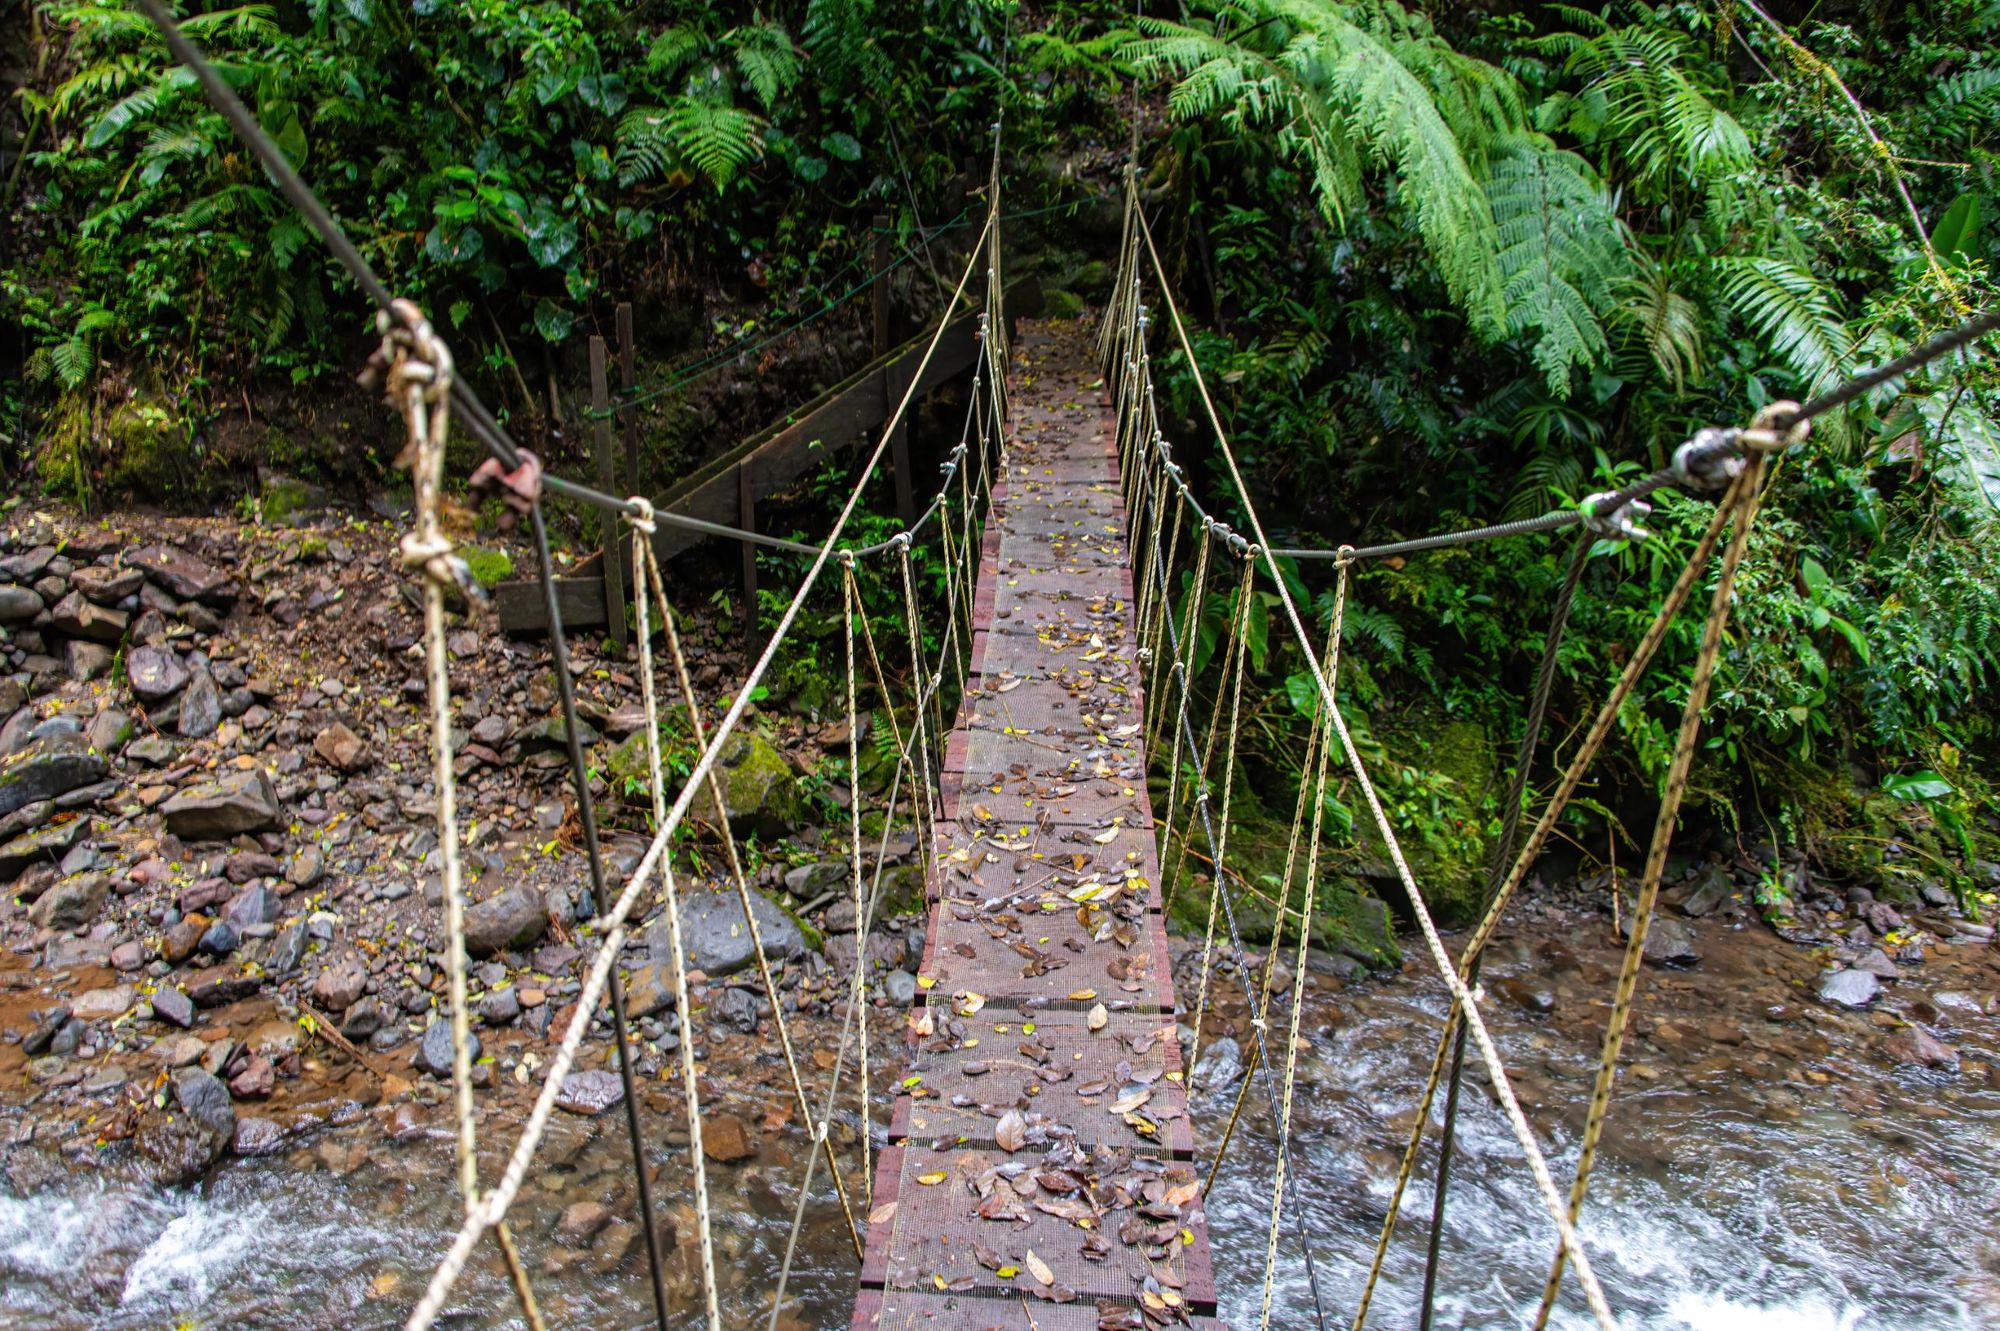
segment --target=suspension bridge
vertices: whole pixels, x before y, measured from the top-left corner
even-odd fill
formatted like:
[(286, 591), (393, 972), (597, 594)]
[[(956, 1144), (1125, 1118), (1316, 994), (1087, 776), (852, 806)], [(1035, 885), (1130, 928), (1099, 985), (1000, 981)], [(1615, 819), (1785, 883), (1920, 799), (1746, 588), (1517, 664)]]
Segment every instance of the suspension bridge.
[[(1701, 430), (1656, 474), (1538, 519), (1379, 544), (1274, 550), (1206, 385), (1129, 166), (1118, 279), (1094, 340), (1077, 325), (1027, 324), (1011, 344), (1003, 307), (1002, 126), (995, 124), (983, 222), (933, 332), (923, 343), (829, 532), (815, 545), (779, 540), (547, 476), (476, 398), (420, 309), (395, 299), (255, 120), (155, 0), (139, 1), (170, 47), (381, 312), (377, 378), (406, 422), (417, 499), (404, 559), (423, 587), (455, 1060), (457, 1180), (465, 1215), (405, 1324), (422, 1331), (446, 1316), (474, 1252), (494, 1244), (527, 1326), (545, 1324), (507, 1220), (598, 1013), (608, 1007), (658, 1324), (723, 1324), (673, 853), (691, 811), (721, 805), (716, 763), (806, 606), (827, 595), (842, 602), (849, 771), (859, 771), (860, 698), (876, 695), (897, 756), (871, 849), (859, 790), (850, 801), (848, 889), (864, 937), (878, 906), (890, 827), (910, 823), (927, 867), (928, 924), (915, 1003), (885, 1036), (910, 1051), (911, 1069), (891, 1086), (870, 1065), (874, 999), (865, 963), (848, 975), (843, 1032), (831, 1069), (801, 1064), (781, 1005), (771, 1016), (807, 1139), (784, 1260), (756, 1319), (779, 1326), (799, 1236), (815, 1200), (831, 1192), (859, 1265), (852, 1327), (1126, 1331), (1220, 1324), (1204, 1199), (1246, 1114), (1278, 1144), (1262, 1249), (1227, 1254), (1263, 1293), (1248, 1323), (1363, 1327), (1425, 1138), (1440, 1124), (1423, 1323), (1428, 1325), (1464, 1064), (1478, 1062), (1548, 1221), (1549, 1275), (1533, 1325), (1543, 1326), (1560, 1300), (1604, 1330), (1619, 1325), (1578, 1228), (1630, 1017), (1644, 946), (1768, 458), (1805, 440), (1811, 420), (1993, 330), (1989, 313), (1809, 402), (1770, 404), (1747, 427)], [(530, 518), (597, 919), (574, 1010), (498, 1178), (481, 1178), (472, 1082), (446, 630), (446, 598), (469, 585), (440, 520), (446, 440), (456, 422), (491, 451), (490, 472)], [(1278, 904), (1281, 920), (1313, 918), (1327, 783), (1344, 770), (1387, 850), (1430, 959), (1452, 994), (1374, 1253), (1315, 1251), (1289, 1149), (1311, 930), (1252, 958), (1226, 882), (1252, 591), (1269, 590), (1311, 671), (1311, 730)], [(1551, 619), (1477, 928), (1448, 951), (1337, 706), (1341, 633), (1350, 572), (1360, 560), (1563, 529), (1579, 534)], [(1481, 1014), (1481, 953), (1664, 638), (1714, 565), (1697, 659), (1618, 974), (1575, 1173), (1560, 1187)], [(542, 499), (580, 500), (628, 523), (655, 836), (627, 882), (608, 880), (579, 734)], [(1715, 499), (1714, 517), (1531, 824), (1522, 826), (1557, 654), (1592, 543), (1643, 539), (1647, 496), (1669, 487)], [(675, 1077), (684, 1101), (701, 1307), (669, 1307), (617, 960), (630, 931), (655, 908), (668, 927), (681, 1028)], [(660, 528), (786, 547), (811, 559), (721, 718), (704, 725), (659, 569)], [(890, 541), (856, 546), (848, 529), (947, 333), (970, 318), (976, 331), (964, 431), (927, 506)], [(1188, 1085), (1224, 960), (1249, 994), (1253, 1067), (1224, 1122), (1197, 1132)], [(1182, 356), (1229, 488), (1204, 497), (1175, 460), (1153, 388), (1154, 354)], [(1209, 864), (1193, 993), (1174, 985), (1161, 897), (1196, 848)], [(658, 745), (661, 708), (686, 703), (700, 755), (684, 782), (666, 781)], [(1277, 561), (1331, 564), (1335, 592), (1328, 622), (1310, 628)], [(738, 846), (722, 835), (767, 992), (776, 994)], [(1332, 1265), (1366, 1271), (1355, 1308), (1332, 1307), (1319, 1278)], [(1199, 671), (1192, 639), (1209, 601), (1226, 607), (1227, 632)], [(945, 572), (941, 603), (923, 601), (912, 555), (921, 545)], [(864, 605), (862, 565), (881, 564), (897, 605)], [(1303, 1272), (1310, 1302), (1273, 1306), (1280, 1270)], [(878, 642), (867, 609), (893, 609), (907, 636)], [(859, 1125), (852, 1150), (836, 1150), (835, 1123)]]

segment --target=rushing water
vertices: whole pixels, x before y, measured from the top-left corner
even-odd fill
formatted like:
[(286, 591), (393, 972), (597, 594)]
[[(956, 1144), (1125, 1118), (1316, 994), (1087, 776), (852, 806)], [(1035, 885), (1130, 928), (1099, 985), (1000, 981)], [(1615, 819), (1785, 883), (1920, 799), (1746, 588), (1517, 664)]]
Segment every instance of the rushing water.
[[(1925, 1017), (1966, 1059), (1960, 1076), (1904, 1068), (1881, 1055), (1890, 1015), (1830, 1013), (1797, 988), (1812, 962), (1755, 933), (1703, 940), (1711, 956), (1686, 978), (1651, 976), (1581, 1232), (1625, 1326), (1697, 1331), (1930, 1331), (2000, 1326), (2000, 1095), (1990, 1078), (2000, 1053), (1990, 961), (1940, 998), (1921, 981), (1897, 986), (1889, 1004)], [(292, 1158), (234, 1164), (197, 1191), (164, 1191), (97, 1173), (64, 1176), (15, 1197), (0, 1188), (0, 1324), (11, 1328), (388, 1327), (399, 1325), (458, 1221), (448, 1141), (391, 1144), (366, 1124)], [(1314, 998), (1306, 1011), (1295, 1153), (1329, 1327), (1350, 1323), (1444, 1003), (1436, 981), (1407, 978)], [(1444, 1242), (1439, 1329), (1526, 1326), (1551, 1253), (1551, 1231), (1500, 1112), (1470, 1079)], [(615, 1114), (563, 1165), (529, 1175), (514, 1222), (551, 1326), (601, 1329), (650, 1323), (650, 1291), (640, 1251), (600, 1272), (616, 1228), (571, 1248), (557, 1231), (565, 1207), (592, 1200), (629, 1214), (629, 1164)], [(1488, 974), (1544, 978), (1557, 1002), (1549, 1018), (1494, 1005), (1494, 1028), (1562, 1182), (1568, 1178), (1592, 1068), (1608, 947), (1570, 941), (1576, 952), (1517, 944)], [(726, 1326), (762, 1326), (792, 1220), (799, 1156), (770, 1144), (752, 1165), (712, 1168)], [(1209, 1211), (1225, 1320), (1240, 1331), (1257, 1326), (1270, 1195), (1271, 1140), (1256, 1093)], [(845, 1327), (853, 1293), (853, 1259), (825, 1175), (805, 1222), (784, 1328)], [(1429, 1156), (1408, 1196), (1370, 1326), (1414, 1328), (1431, 1197)], [(682, 1237), (669, 1262), (678, 1325), (701, 1324), (684, 1159), (661, 1153), (660, 1205)], [(490, 1255), (470, 1271), (450, 1325), (507, 1325), (512, 1299)], [(1312, 1302), (1290, 1233), (1280, 1248), (1273, 1325), (1310, 1327)], [(1554, 1325), (1590, 1325), (1572, 1279)], [(1219, 1087), (1201, 1105), (1210, 1137), (1229, 1094)]]

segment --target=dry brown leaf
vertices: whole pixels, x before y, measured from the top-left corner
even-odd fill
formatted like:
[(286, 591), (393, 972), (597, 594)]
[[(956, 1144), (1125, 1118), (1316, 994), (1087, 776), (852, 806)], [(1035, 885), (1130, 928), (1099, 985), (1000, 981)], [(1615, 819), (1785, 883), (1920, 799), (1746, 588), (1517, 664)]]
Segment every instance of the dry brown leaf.
[(1102, 1029), (1108, 1024), (1108, 1012), (1104, 1004), (1098, 1003), (1092, 1007), (1087, 1015), (1087, 1028), (1094, 1032)]
[(1024, 1263), (1029, 1271), (1040, 1284), (1046, 1287), (1054, 1285), (1055, 1277), (1053, 1270), (1031, 1249), (1025, 1253)]

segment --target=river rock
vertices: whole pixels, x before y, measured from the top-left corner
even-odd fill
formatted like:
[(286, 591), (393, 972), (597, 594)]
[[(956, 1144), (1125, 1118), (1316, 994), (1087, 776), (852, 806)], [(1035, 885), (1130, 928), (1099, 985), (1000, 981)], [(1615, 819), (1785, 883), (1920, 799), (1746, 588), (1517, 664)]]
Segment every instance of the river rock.
[(524, 885), (516, 885), (467, 909), (465, 921), (465, 947), (472, 956), (488, 956), (507, 949), (527, 947), (542, 935), (548, 926), (547, 906), (541, 894)]
[(579, 1245), (586, 1244), (610, 1223), (614, 1217), (609, 1207), (597, 1202), (586, 1201), (573, 1204), (562, 1212), (557, 1225), (557, 1233), (566, 1242)]
[(205, 931), (198, 944), (198, 950), (218, 958), (232, 954), (240, 946), (241, 938), (239, 930), (227, 920), (218, 920)]
[[(419, 1049), (419, 1057), (422, 1065), (437, 1077), (449, 1080), (453, 1074), (454, 1046), (450, 1021), (440, 1018), (426, 1028)], [(481, 1044), (476, 1033), (468, 1031), (468, 1037), (471, 1060), (476, 1064), (481, 1052)]]
[(115, 568), (99, 565), (89, 565), (75, 570), (70, 579), (71, 586), (90, 601), (101, 606), (115, 606), (126, 597), (135, 594), (144, 582), (143, 572), (132, 568)]
[(324, 854), (317, 845), (309, 845), (302, 848), (289, 864), (285, 865), (284, 876), (288, 884), (296, 888), (309, 887), (318, 882), (324, 871)]
[(709, 1018), (738, 1033), (755, 1034), (764, 1005), (756, 995), (744, 989), (731, 987), (725, 990), (710, 1003), (708, 1010)]
[(196, 1012), (191, 999), (178, 988), (163, 984), (153, 995), (151, 1001), (155, 1017), (182, 1029), (190, 1029)]
[(1233, 1038), (1225, 1036), (1215, 1040), (1202, 1051), (1192, 1078), (1194, 1083), (1207, 1090), (1214, 1090), (1232, 1085), (1243, 1075), (1244, 1067), (1240, 1046)]
[(1875, 975), (1861, 970), (1846, 969), (1832, 972), (1822, 977), (1817, 988), (1818, 997), (1824, 1002), (1850, 1008), (1864, 1007), (1875, 1000), (1880, 993), (1881, 983)]
[[(1680, 967), (1693, 966), (1701, 957), (1692, 928), (1681, 921), (1655, 913), (1650, 922), (1643, 950), (1644, 959), (1655, 964)], [(1620, 936), (1630, 937), (1630, 916), (1628, 912), (1620, 920)]]
[(232, 1141), (232, 1153), (240, 1157), (256, 1157), (276, 1154), (283, 1150), (285, 1143), (285, 1130), (272, 1119), (261, 1117), (244, 1117), (238, 1119)]
[(1851, 965), (1854, 970), (1863, 971), (1882, 979), (1894, 979), (1900, 974), (1896, 964), (1879, 946), (1869, 949)]
[(1522, 1011), (1538, 1014), (1546, 1014), (1553, 1011), (1557, 998), (1553, 986), (1544, 981), (1523, 977), (1507, 977), (1494, 982), (1492, 988), (1495, 994)]
[(127, 655), (127, 679), (134, 695), (149, 705), (162, 702), (186, 686), (190, 673), (177, 653), (165, 646), (142, 645), (133, 648)]
[(260, 979), (242, 974), (231, 965), (217, 965), (196, 973), (189, 978), (184, 987), (197, 1008), (218, 1008), (254, 995), (260, 987)]
[(621, 1102), (624, 1097), (623, 1082), (617, 1074), (601, 1068), (571, 1072), (563, 1081), (555, 1102), (557, 1107), (571, 1113), (583, 1116), (596, 1116)]
[(72, 1004), (72, 1016), (80, 1022), (114, 1020), (131, 1010), (138, 1000), (138, 990), (130, 984), (90, 990), (78, 996)]
[(833, 860), (795, 867), (784, 875), (785, 892), (803, 902), (809, 902), (846, 881), (850, 870), (847, 864)]
[(340, 1026), (341, 1034), (352, 1041), (368, 1040), (387, 1024), (388, 1014), (380, 1000), (373, 996), (364, 996), (347, 1009)]
[(1885, 1044), (1886, 1051), (1897, 1060), (1907, 1064), (1954, 1072), (1959, 1070), (1959, 1054), (1954, 1048), (1938, 1040), (1920, 1026), (1908, 1025), (1894, 1033)]
[(220, 690), (211, 672), (204, 668), (198, 667), (191, 672), (188, 684), (180, 697), (177, 724), (177, 733), (185, 739), (203, 739), (215, 733), (222, 721), (222, 702)]
[(234, 1137), (236, 1117), (227, 1089), (217, 1077), (200, 1068), (184, 1068), (173, 1076), (174, 1099), (182, 1113), (211, 1133), (218, 1135), (225, 1144)]
[(522, 1010), (518, 992), (512, 985), (501, 989), (489, 991), (481, 1000), (479, 1006), (479, 1018), (487, 1024), (497, 1026), (509, 1024), (517, 1018)]
[(898, 969), (888, 972), (881, 980), (880, 991), (892, 1005), (909, 1008), (914, 1002), (918, 991), (917, 978), (907, 970)]
[(366, 743), (345, 724), (335, 722), (320, 731), (314, 741), (314, 752), (335, 770), (350, 775), (367, 767), (372, 760)]
[(329, 1012), (344, 1011), (358, 1001), (364, 992), (368, 976), (365, 968), (357, 957), (342, 958), (327, 967), (315, 980), (312, 991), (312, 998), (316, 1005)]
[(64, 634), (98, 643), (115, 644), (123, 639), (130, 619), (125, 612), (100, 606), (76, 592), (71, 592), (59, 600), (50, 610), (51, 620), (56, 628)]
[[(81, 838), (91, 825), (89, 817), (79, 817), (68, 822), (39, 827), (0, 845), (0, 882), (14, 879), (36, 863), (57, 863)], [(24, 807), (23, 813), (40, 808), (44, 820), (53, 814), (54, 806), (49, 801)]]
[(130, 714), (120, 709), (110, 708), (94, 716), (85, 731), (86, 740), (94, 750), (109, 755), (119, 753), (136, 733), (136, 723)]
[(280, 918), (283, 909), (281, 900), (267, 887), (256, 885), (248, 888), (231, 903), (224, 913), (228, 922), (240, 930), (256, 925), (274, 923)]
[(38, 898), (28, 912), (30, 920), (41, 927), (61, 931), (75, 929), (94, 921), (102, 909), (109, 890), (108, 878), (100, 874), (88, 873), (62, 881)]
[(8, 815), (28, 804), (55, 799), (69, 791), (103, 780), (110, 767), (103, 755), (93, 752), (80, 734), (60, 730), (45, 732), (0, 761), (0, 816)]
[(26, 586), (0, 585), (0, 623), (23, 623), (32, 620), (44, 610), (44, 603), (38, 594)]
[[(740, 900), (734, 891), (692, 892), (682, 899), (680, 910), (683, 938), (689, 966), (715, 978), (731, 974), (754, 963), (755, 950)], [(792, 918), (754, 889), (750, 898), (766, 954), (774, 962), (794, 959), (805, 952), (804, 935)]]
[(107, 674), (115, 661), (115, 651), (102, 643), (81, 639), (71, 639), (64, 645), (65, 668), (71, 680), (80, 683), (86, 683)]
[(719, 1163), (729, 1164), (751, 1159), (758, 1154), (758, 1143), (741, 1119), (732, 1114), (712, 1114), (705, 1118), (702, 1125), (702, 1147), (704, 1155)]
[(739, 835), (783, 836), (798, 826), (804, 814), (804, 803), (792, 765), (771, 741), (753, 731), (737, 731), (721, 750), (719, 768), (726, 812), (732, 829)]
[(162, 544), (144, 547), (126, 553), (125, 560), (127, 565), (138, 569), (177, 597), (225, 608), (235, 599), (237, 588), (227, 573), (176, 547)]
[(261, 767), (245, 771), (233, 771), (216, 779), (195, 784), (174, 795), (160, 807), (170, 831), (186, 840), (217, 840), (270, 828), (278, 823), (281, 811), (268, 774)]

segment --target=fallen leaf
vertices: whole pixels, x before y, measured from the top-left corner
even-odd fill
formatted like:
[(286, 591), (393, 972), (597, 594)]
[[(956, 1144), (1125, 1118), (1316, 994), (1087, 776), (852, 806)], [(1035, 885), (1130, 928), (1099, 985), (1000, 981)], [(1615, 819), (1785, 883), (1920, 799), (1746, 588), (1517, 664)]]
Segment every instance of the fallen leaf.
[(1025, 1253), (1023, 1260), (1029, 1271), (1039, 1283), (1045, 1286), (1052, 1286), (1056, 1280), (1052, 1269), (1031, 1249)]
[(927, 1186), (933, 1186), (944, 1182), (949, 1176), (947, 1171), (938, 1170), (926, 1173), (918, 1176), (918, 1183)]
[(1087, 1015), (1087, 1028), (1093, 1032), (1104, 1028), (1108, 1022), (1108, 1012), (1104, 1004), (1098, 1003), (1092, 1007)]
[(1009, 1109), (996, 1124), (994, 1131), (996, 1144), (1011, 1154), (1019, 1150), (1026, 1144), (1026, 1121), (1017, 1109)]
[(1068, 996), (1070, 1001), (1087, 1002), (1097, 998), (1095, 989), (1085, 988), (1071, 992)]

